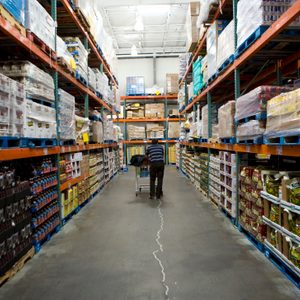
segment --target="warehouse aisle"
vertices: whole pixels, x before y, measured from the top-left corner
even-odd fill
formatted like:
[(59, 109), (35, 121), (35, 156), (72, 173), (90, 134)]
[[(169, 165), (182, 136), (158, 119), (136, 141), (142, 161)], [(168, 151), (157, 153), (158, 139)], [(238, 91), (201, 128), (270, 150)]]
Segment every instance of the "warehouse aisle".
[[(129, 174), (119, 176), (91, 203), (67, 224), (60, 233), (42, 249), (41, 253), (33, 258), (15, 278), (0, 289), (0, 299), (19, 300), (61, 300), (65, 299), (88, 300), (151, 300), (164, 300), (164, 288), (161, 283), (162, 277), (158, 263), (154, 258), (152, 252), (158, 248), (155, 237), (160, 227), (160, 219), (157, 207), (157, 202), (148, 200), (147, 196), (135, 198), (133, 169)], [(201, 299), (260, 300), (290, 300), (300, 298), (300, 292), (239, 233), (231, 225), (208, 201), (202, 199), (186, 179), (180, 176), (174, 168), (170, 167), (166, 171), (165, 197), (162, 207), (164, 218), (164, 230), (161, 235), (164, 253), (157, 253), (165, 269), (166, 282), (170, 289), (168, 299), (191, 300)]]

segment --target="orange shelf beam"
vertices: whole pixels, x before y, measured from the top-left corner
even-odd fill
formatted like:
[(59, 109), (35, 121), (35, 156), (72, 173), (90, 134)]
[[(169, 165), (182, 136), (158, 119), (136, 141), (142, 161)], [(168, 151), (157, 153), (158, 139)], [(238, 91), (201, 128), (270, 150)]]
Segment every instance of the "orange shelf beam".
[(275, 37), (290, 23), (300, 15), (300, 0), (299, 0), (293, 4), (278, 20), (273, 23), (263, 35), (238, 58), (234, 62), (231, 66), (226, 69), (224, 73), (219, 76), (203, 91), (188, 105), (182, 113), (190, 110), (193, 106), (195, 104), (201, 100), (205, 96), (221, 82), (234, 72), (234, 70), (238, 68), (243, 64), (251, 57), (258, 52)]
[(67, 189), (72, 187), (73, 186), (77, 184), (83, 180), (84, 180), (84, 176), (82, 176), (75, 178), (71, 179), (66, 182), (62, 184), (61, 183), (60, 191), (63, 191)]
[(212, 149), (224, 151), (230, 151), (240, 153), (264, 154), (268, 155), (269, 154), (273, 155), (284, 156), (299, 157), (300, 149), (300, 145), (292, 146), (283, 145), (283, 146), (258, 145), (254, 145), (228, 144), (218, 144), (202, 143), (198, 143), (180, 142), (180, 144), (187, 146), (194, 147)]
[[(130, 145), (149, 144), (151, 143), (151, 140), (127, 140), (125, 141), (126, 140), (122, 141), (123, 144)], [(179, 141), (176, 140), (161, 140), (158, 142), (162, 144), (171, 143), (175, 143)]]
[(84, 145), (66, 146), (62, 146), (60, 149), (60, 153), (62, 154), (67, 153), (78, 152), (82, 152), (92, 150), (103, 149), (110, 148), (114, 148), (118, 146), (117, 142), (113, 144), (94, 144)]
[(79, 89), (84, 93), (88, 94), (92, 98), (97, 101), (97, 102), (108, 110), (113, 111), (111, 107), (101, 99), (96, 96), (89, 88), (85, 86), (81, 83), (74, 77), (70, 74), (65, 71), (62, 67), (58, 65), (56, 61), (55, 61), (38, 47), (37, 45), (32, 42), (26, 37), (20, 34), (21, 33), (1, 16), (0, 15), (0, 30), (4, 32), (8, 36), (18, 44), (29, 52), (33, 54), (40, 59), (43, 63), (47, 64), (49, 68), (55, 70), (62, 76)]
[(99, 62), (104, 65), (103, 66), (105, 72), (110, 78), (116, 86), (118, 85), (113, 75), (112, 74), (109, 66), (99, 52), (96, 46), (88, 32), (85, 29), (81, 23), (73, 9), (68, 1), (69, 0), (60, 0), (60, 1), (63, 5), (68, 13), (69, 13), (77, 27), (79, 28), (86, 37), (92, 50), (96, 55), (99, 60)]
[(149, 96), (121, 96), (121, 101), (128, 100), (145, 100), (143, 101), (152, 100), (166, 100), (164, 99), (171, 100), (177, 100), (178, 98), (178, 94), (171, 95), (167, 94), (167, 95)]
[(115, 123), (127, 123), (150, 122), (176, 122), (185, 121), (185, 119), (183, 118), (152, 118), (154, 119), (148, 118), (142, 118), (140, 119), (116, 119), (112, 121)]

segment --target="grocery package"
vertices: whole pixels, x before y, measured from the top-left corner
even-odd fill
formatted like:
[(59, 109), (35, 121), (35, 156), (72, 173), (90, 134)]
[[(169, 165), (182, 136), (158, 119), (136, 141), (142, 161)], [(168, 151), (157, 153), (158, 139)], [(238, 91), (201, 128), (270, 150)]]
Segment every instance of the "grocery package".
[(203, 81), (204, 86), (208, 81), (209, 77), (208, 76), (208, 68), (207, 55), (203, 57), (201, 63), (201, 70)]
[(155, 103), (153, 104), (145, 104), (145, 117), (148, 118), (164, 118), (164, 104), (162, 103)]
[(236, 137), (237, 135), (238, 140), (243, 141), (241, 140), (254, 139), (260, 137), (263, 135), (265, 131), (266, 123), (264, 120), (260, 121), (261, 120), (252, 120), (243, 124), (238, 125), (237, 128)]
[[(238, 2), (237, 15), (237, 22), (238, 46), (242, 44), (251, 34), (257, 30), (259, 26), (266, 25), (266, 26), (270, 25), (278, 19), (290, 7), (295, 3), (295, 0), (284, 1), (278, 0), (271, 1), (257, 0), (247, 1), (249, 0), (242, 0)], [(300, 26), (300, 18), (297, 18), (294, 22), (289, 25), (293, 26)]]
[(28, 30), (36, 36), (53, 50), (55, 50), (55, 34), (56, 24), (55, 22), (48, 13), (43, 7), (37, 0), (26, 0), (25, 9), (25, 25)]
[(58, 36), (57, 37), (57, 56), (60, 61), (61, 59), (61, 63), (62, 65), (67, 64), (71, 70), (75, 71), (76, 69), (76, 63), (73, 57), (68, 50), (68, 48), (64, 40)]
[(146, 137), (145, 127), (143, 126), (128, 125), (128, 136), (129, 140), (132, 140), (137, 139), (137, 140), (141, 139), (145, 139)]
[(199, 15), (197, 21), (197, 27), (200, 28), (202, 24), (203, 24), (208, 21), (209, 13), (212, 7), (219, 4), (219, 0), (199, 0), (200, 2), (200, 10)]
[(231, 21), (219, 35), (218, 37), (217, 54), (217, 68), (220, 68), (225, 61), (233, 55), (235, 50), (234, 39), (234, 21)]
[(76, 140), (75, 108), (75, 98), (71, 95), (61, 89), (59, 89), (59, 107), (60, 125), (59, 129), (60, 135), (60, 139), (63, 140)]
[(95, 73), (92, 68), (88, 67), (88, 83), (89, 87), (93, 89), (95, 92), (97, 89), (97, 78)]
[(15, 0), (0, 0), (0, 5), (2, 5), (20, 24), (25, 25), (25, 1)]
[(235, 126), (234, 122), (235, 108), (235, 101), (230, 101), (225, 104), (219, 108), (218, 113), (218, 125), (219, 125), (218, 129), (219, 137), (221, 138), (225, 138), (234, 137), (235, 135)]
[[(202, 136), (204, 139), (208, 139), (209, 137), (209, 135), (208, 130), (209, 132), (208, 123), (208, 105), (206, 105), (202, 108), (201, 112), (202, 118)], [(217, 119), (218, 115), (217, 106), (216, 104), (212, 104), (211, 107), (211, 122), (212, 126), (217, 125), (218, 121)]]
[(43, 71), (28, 61), (7, 61), (0, 63), (0, 73), (1, 73), (24, 84), (26, 93), (28, 98), (44, 100), (51, 102), (54, 102), (55, 98), (54, 93), (54, 82), (52, 77), (47, 73)]
[(168, 138), (175, 138), (175, 139), (179, 138), (180, 134), (180, 123), (176, 122), (169, 122), (168, 125)]
[(89, 127), (90, 123), (89, 118), (85, 118), (75, 115), (75, 119), (76, 137), (76, 143), (79, 144), (85, 144), (89, 143)]
[(185, 104), (185, 88), (182, 84), (179, 88), (178, 94), (178, 98), (177, 102), (178, 101), (179, 108), (180, 112), (183, 108)]
[(193, 64), (193, 95), (198, 95), (198, 94), (204, 85), (202, 69), (202, 58), (200, 57), (198, 57), (196, 61)]
[(130, 77), (127, 77), (126, 80), (126, 94), (127, 96), (144, 95), (145, 93), (145, 82), (144, 77), (140, 76), (134, 76)]
[(186, 24), (185, 24), (187, 36), (186, 47), (186, 51), (188, 52), (192, 52), (196, 47), (198, 43), (199, 35), (199, 30), (197, 26), (197, 20), (199, 15), (200, 7), (200, 3), (199, 1), (197, 2), (190, 2), (189, 5), (186, 18)]
[(37, 103), (29, 99), (26, 99), (26, 109), (24, 127), (24, 136), (31, 138), (47, 138), (51, 139), (57, 137), (57, 132), (56, 111), (54, 108)]
[(26, 110), (25, 95), (24, 85), (23, 84), (13, 80), (0, 73), (0, 136), (13, 136), (22, 137), (24, 134), (25, 111)]
[(189, 64), (190, 59), (192, 55), (191, 53), (186, 53), (184, 54), (180, 54), (179, 57), (179, 80), (183, 79), (184, 76), (186, 72), (187, 68)]
[(67, 46), (68, 50), (73, 57), (76, 63), (76, 73), (81, 76), (86, 80), (87, 83), (88, 79), (88, 53), (81, 41), (78, 37), (64, 37), (63, 39), (65, 42)]
[[(219, 155), (217, 154), (211, 154), (209, 164), (209, 195), (212, 200), (218, 205), (220, 205), (221, 192), (220, 177), (220, 162)], [(224, 198), (224, 203), (222, 203), (224, 209), (226, 207), (225, 200)]]
[(282, 192), (282, 198), (283, 200), (294, 204), (300, 206), (300, 177), (291, 178), (284, 176), (283, 181), (282, 179), (282, 184), (281, 188)]
[(92, 121), (90, 125), (90, 141), (94, 143), (102, 144), (104, 141), (103, 123), (99, 121)]
[(178, 92), (178, 74), (166, 74), (166, 93), (169, 94), (177, 94)]
[(298, 89), (293, 91), (280, 95), (268, 101), (267, 106), (267, 119), (266, 136), (270, 137), (274, 135), (277, 136), (284, 136), (299, 135), (300, 131), (300, 89)]
[(238, 121), (245, 118), (255, 115), (262, 112), (266, 112), (267, 106), (267, 101), (280, 94), (284, 92), (290, 91), (291, 89), (287, 87), (273, 86), (261, 86), (238, 98), (236, 102), (236, 109), (235, 120)]
[(127, 118), (144, 118), (145, 116), (145, 106), (140, 104), (141, 103), (133, 103), (131, 104), (127, 104), (126, 108)]
[(164, 132), (165, 130), (163, 125), (161, 125), (153, 123), (147, 123), (146, 126), (146, 130), (147, 138), (150, 139), (155, 138), (159, 138), (163, 139), (164, 137)]

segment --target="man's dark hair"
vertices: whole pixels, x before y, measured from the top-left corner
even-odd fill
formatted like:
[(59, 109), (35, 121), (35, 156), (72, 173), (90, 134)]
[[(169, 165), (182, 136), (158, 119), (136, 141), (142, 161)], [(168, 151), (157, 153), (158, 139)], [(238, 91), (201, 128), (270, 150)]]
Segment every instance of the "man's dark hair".
[(152, 144), (158, 144), (158, 139), (152, 139)]

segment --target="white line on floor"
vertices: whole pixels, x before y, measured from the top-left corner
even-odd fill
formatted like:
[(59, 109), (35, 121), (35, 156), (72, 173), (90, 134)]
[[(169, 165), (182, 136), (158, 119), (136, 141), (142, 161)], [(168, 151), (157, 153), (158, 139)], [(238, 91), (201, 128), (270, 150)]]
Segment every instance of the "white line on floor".
[(161, 260), (159, 259), (158, 254), (159, 252), (163, 253), (164, 252), (162, 243), (160, 241), (162, 231), (163, 233), (164, 225), (164, 216), (161, 210), (162, 201), (160, 199), (157, 209), (158, 209), (158, 213), (161, 221), (161, 225), (156, 235), (156, 242), (159, 247), (159, 249), (155, 250), (153, 253), (153, 255), (155, 259), (159, 264), (161, 269), (162, 277), (162, 283), (165, 289), (165, 294), (166, 300), (169, 300), (169, 287), (166, 283), (166, 278), (165, 269), (163, 265)]

